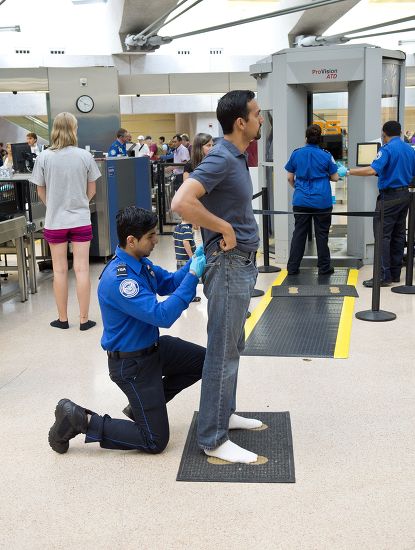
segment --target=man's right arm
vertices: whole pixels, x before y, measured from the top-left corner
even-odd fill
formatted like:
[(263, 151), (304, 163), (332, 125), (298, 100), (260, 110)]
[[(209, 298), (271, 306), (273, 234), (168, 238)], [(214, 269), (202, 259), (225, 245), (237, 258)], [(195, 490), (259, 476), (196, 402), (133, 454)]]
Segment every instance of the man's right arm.
[(175, 211), (183, 218), (194, 224), (198, 225), (211, 231), (223, 235), (223, 240), (221, 247), (224, 251), (236, 248), (236, 238), (235, 233), (231, 224), (209, 212), (200, 202), (200, 198), (206, 193), (205, 189), (201, 183), (194, 179), (189, 177), (183, 183), (175, 194), (171, 205), (173, 210)]

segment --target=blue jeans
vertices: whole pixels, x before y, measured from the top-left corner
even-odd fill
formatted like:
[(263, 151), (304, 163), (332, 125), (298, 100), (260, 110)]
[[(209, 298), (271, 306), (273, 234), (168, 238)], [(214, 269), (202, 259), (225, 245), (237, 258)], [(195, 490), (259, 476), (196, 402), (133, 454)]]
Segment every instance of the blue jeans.
[(218, 250), (207, 256), (207, 264), (203, 278), (205, 295), (208, 300), (208, 340), (205, 360), (203, 368), (201, 395), (198, 422), (198, 444), (203, 449), (214, 449), (228, 440), (229, 417), (236, 409), (236, 391), (239, 359), (245, 343), (244, 326), (252, 292), (255, 284), (258, 272), (255, 263), (240, 254), (237, 249), (226, 252)]

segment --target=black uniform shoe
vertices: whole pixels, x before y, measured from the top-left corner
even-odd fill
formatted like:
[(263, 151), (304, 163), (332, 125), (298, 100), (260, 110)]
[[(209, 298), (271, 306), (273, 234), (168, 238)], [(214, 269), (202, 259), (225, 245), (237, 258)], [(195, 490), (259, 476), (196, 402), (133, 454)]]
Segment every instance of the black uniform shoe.
[(87, 410), (77, 405), (69, 399), (61, 399), (58, 403), (55, 410), (55, 422), (49, 432), (48, 440), (51, 447), (54, 451), (61, 454), (66, 453), (69, 447), (69, 440), (81, 433), (86, 433), (88, 425)]
[(288, 271), (288, 275), (296, 275), (300, 273), (300, 270), (298, 269), (296, 270)]
[(400, 277), (392, 277), (392, 282), (395, 283), (399, 283), (400, 281)]
[(135, 421), (135, 419), (133, 415), (132, 409), (129, 403), (122, 411), (127, 417), (133, 421)]
[(333, 269), (335, 268), (331, 267), (329, 269), (322, 271), (319, 270), (318, 274), (321, 275), (328, 275), (333, 274), (335, 270)]
[[(367, 287), (368, 288), (373, 288), (373, 278), (365, 281), (363, 281), (363, 286)], [(380, 285), (382, 287), (388, 287), (391, 285), (392, 281), (393, 280), (381, 280)]]

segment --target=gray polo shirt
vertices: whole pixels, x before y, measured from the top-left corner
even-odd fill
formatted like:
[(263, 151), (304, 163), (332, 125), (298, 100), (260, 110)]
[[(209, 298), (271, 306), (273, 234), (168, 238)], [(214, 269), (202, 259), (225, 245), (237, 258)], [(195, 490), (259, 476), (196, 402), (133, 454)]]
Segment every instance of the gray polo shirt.
[[(222, 138), (189, 176), (202, 184), (207, 193), (200, 199), (208, 211), (231, 224), (236, 234), (237, 246), (240, 250), (251, 252), (257, 250), (259, 242), (258, 227), (253, 213), (252, 204), (253, 189), (247, 161), (247, 155), (241, 152), (228, 140)], [(203, 228), (202, 230), (205, 249), (216, 240), (220, 239), (222, 235)]]

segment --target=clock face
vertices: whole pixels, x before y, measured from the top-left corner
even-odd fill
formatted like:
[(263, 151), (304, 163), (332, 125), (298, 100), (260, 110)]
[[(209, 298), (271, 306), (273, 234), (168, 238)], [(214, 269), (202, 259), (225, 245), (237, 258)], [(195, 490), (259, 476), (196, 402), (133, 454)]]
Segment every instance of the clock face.
[(91, 112), (94, 107), (94, 102), (93, 100), (90, 96), (86, 95), (81, 95), (76, 101), (76, 106), (79, 111), (83, 113), (87, 113)]

